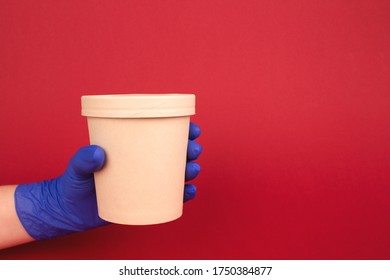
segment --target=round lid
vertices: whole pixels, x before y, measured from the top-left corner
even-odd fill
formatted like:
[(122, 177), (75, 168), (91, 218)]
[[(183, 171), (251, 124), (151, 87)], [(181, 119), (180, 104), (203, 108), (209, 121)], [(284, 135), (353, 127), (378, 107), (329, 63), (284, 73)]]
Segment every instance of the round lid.
[(90, 95), (82, 96), (82, 115), (89, 117), (120, 118), (141, 118), (164, 117), (184, 116), (195, 115), (195, 94), (111, 94), (109, 95)]

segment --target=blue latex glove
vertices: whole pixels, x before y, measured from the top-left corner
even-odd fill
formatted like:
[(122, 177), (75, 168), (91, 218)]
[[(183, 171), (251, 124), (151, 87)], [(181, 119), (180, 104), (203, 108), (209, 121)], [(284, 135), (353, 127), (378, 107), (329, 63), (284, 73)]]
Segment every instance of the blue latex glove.
[[(24, 184), (17, 186), (15, 193), (15, 199), (16, 211), (21, 222), (30, 236), (37, 240), (41, 240), (48, 239), (68, 234), (74, 232), (84, 231), (88, 229), (108, 224), (109, 223), (98, 217), (97, 205), (94, 181), (93, 172), (100, 170), (104, 166), (105, 156), (104, 150), (100, 146), (93, 145), (81, 148), (70, 161), (65, 173), (57, 178), (51, 180), (38, 183)], [(201, 146), (194, 141), (200, 134), (200, 128), (196, 125), (192, 123), (190, 125), (186, 171), (185, 175), (186, 181), (194, 179), (200, 173), (200, 166), (193, 161), (201, 154), (202, 150)], [(196, 193), (196, 186), (187, 183), (184, 187), (184, 202), (194, 198)]]

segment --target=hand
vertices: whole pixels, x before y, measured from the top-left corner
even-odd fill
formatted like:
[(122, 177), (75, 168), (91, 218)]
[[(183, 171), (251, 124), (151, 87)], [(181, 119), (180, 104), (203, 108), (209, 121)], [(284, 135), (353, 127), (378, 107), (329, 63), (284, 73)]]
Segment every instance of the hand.
[[(188, 146), (187, 151), (187, 162), (185, 176), (185, 182), (194, 179), (198, 175), (200, 171), (200, 166), (196, 163), (192, 161), (195, 160), (199, 157), (202, 151), (202, 147), (197, 142), (193, 141), (200, 136), (201, 132), (200, 128), (194, 123), (190, 123), (189, 138)], [(186, 184), (184, 191), (184, 202), (185, 202), (194, 198), (196, 194), (196, 189), (195, 185), (191, 184)]]
[[(108, 224), (98, 216), (96, 196), (93, 173), (99, 170), (103, 167), (105, 160), (105, 155), (104, 151), (101, 147), (94, 145), (81, 148), (73, 157), (69, 162), (68, 166), (64, 174), (52, 180), (29, 184), (19, 185), (15, 192), (15, 204), (17, 213), (22, 224), (31, 237), (37, 240), (41, 240), (48, 239), (68, 234), (74, 232), (84, 231), (88, 229)], [(200, 172), (200, 167), (197, 163), (193, 162), (201, 154), (202, 150), (201, 146), (194, 141), (200, 134), (200, 129), (196, 124), (190, 123), (189, 138), (187, 153), (187, 161), (185, 179), (187, 181), (194, 179)], [(184, 202), (194, 198), (196, 193), (196, 187), (192, 184), (186, 184), (184, 187)]]

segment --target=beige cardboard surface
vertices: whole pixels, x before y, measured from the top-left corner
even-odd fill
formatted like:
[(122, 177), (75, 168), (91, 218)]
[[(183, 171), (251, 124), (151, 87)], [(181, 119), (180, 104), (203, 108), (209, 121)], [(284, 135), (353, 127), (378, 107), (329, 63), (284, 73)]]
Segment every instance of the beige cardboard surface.
[(140, 225), (162, 223), (176, 219), (182, 215), (184, 182), (189, 125), (189, 116), (181, 117), (133, 119), (97, 118), (88, 117), (91, 144), (102, 146), (106, 153), (106, 163), (102, 170), (95, 173), (95, 181), (99, 213), (99, 217), (111, 222), (123, 224)]

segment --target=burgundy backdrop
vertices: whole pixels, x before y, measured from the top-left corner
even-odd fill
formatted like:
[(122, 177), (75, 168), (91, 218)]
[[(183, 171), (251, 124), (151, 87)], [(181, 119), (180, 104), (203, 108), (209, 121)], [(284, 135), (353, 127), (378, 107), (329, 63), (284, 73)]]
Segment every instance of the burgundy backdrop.
[(0, 251), (0, 259), (390, 259), (390, 253), (390, 17), (390, 2), (386, 1), (168, 1), (25, 1), (1, 0), (0, 5), (0, 184), (22, 183), (52, 178), (63, 172), (69, 159), (79, 147), (88, 144), (87, 123), (80, 113), (80, 96), (86, 94), (158, 92), (193, 92), (197, 94), (197, 115), (192, 119), (202, 127), (203, 133), (199, 140), (205, 152), (199, 160), (203, 171), (195, 182), (198, 187), (197, 199), (185, 205), (184, 216), (177, 221), (155, 226), (127, 226), (113, 225), (48, 241), (32, 243)]

